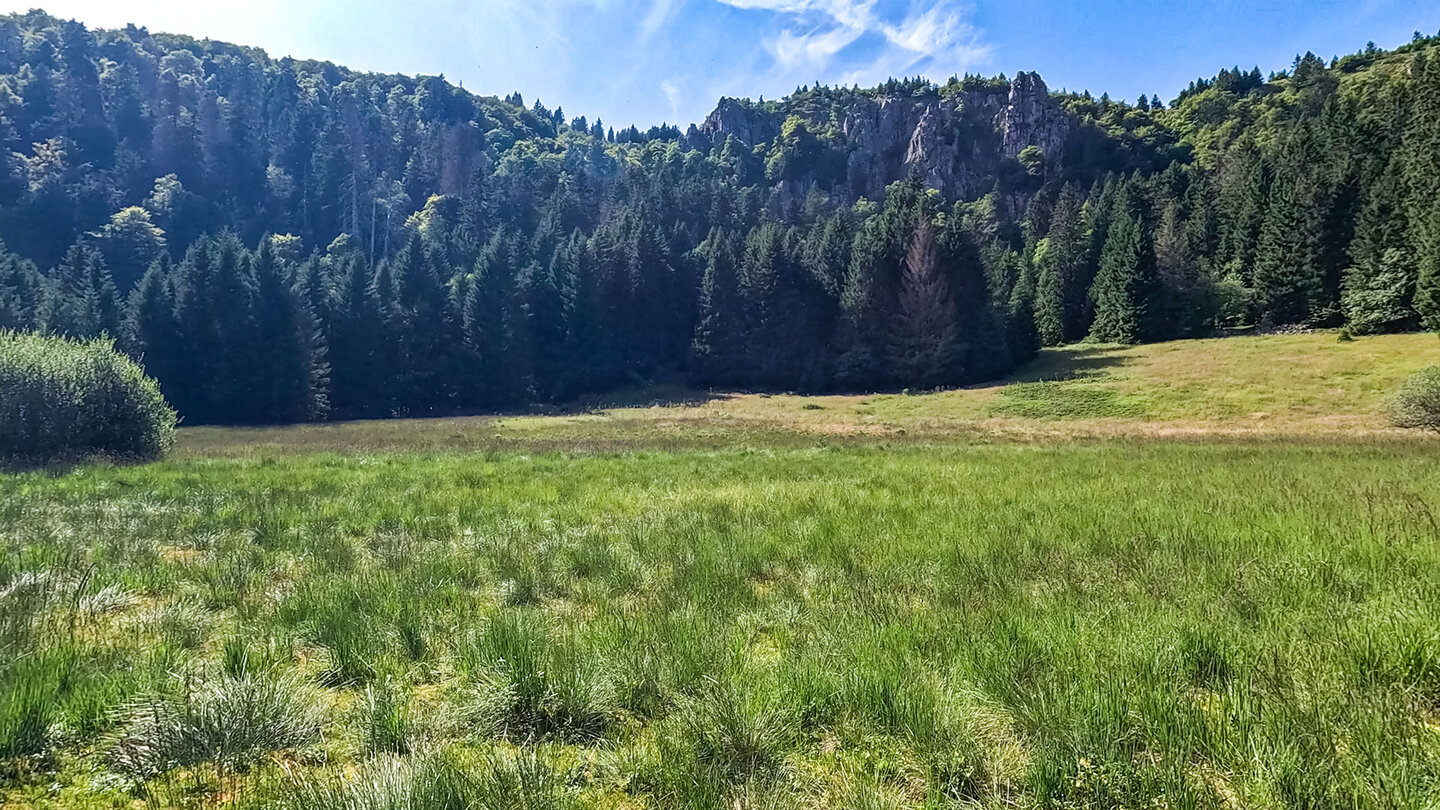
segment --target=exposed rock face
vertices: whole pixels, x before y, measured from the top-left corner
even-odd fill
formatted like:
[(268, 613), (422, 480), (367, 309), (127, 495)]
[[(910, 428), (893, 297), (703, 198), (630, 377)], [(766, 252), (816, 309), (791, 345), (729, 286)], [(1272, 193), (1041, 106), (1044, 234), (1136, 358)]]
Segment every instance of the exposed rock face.
[[(838, 125), (840, 139), (834, 146), (844, 150), (846, 171), (843, 186), (834, 190), (851, 199), (880, 197), (888, 184), (915, 173), (929, 185), (957, 198), (973, 198), (988, 188), (989, 181), (1002, 166), (1028, 146), (1037, 146), (1051, 163), (1060, 159), (1072, 125), (1067, 115), (1052, 98), (1038, 73), (1019, 73), (1009, 87), (968, 90), (952, 97), (934, 93), (922, 95), (858, 96), (836, 114), (836, 121), (813, 121), (818, 130)], [(727, 98), (697, 127), (692, 127), (685, 137), (685, 147), (707, 149), (722, 146), (730, 136), (748, 146), (767, 143), (778, 136), (785, 115)]]
[(750, 146), (770, 140), (779, 134), (781, 121), (776, 116), (732, 98), (722, 98), (713, 112), (696, 128), (692, 126), (685, 139), (686, 145), (692, 148), (705, 148), (723, 146), (727, 139), (732, 136), (745, 145)]
[(1025, 148), (1032, 145), (1038, 147), (1047, 158), (1057, 157), (1064, 146), (1070, 127), (1069, 119), (1050, 97), (1048, 89), (1038, 73), (1022, 73), (1013, 80), (1008, 102), (997, 121), (1002, 140), (1002, 152), (1007, 157), (1015, 157)]

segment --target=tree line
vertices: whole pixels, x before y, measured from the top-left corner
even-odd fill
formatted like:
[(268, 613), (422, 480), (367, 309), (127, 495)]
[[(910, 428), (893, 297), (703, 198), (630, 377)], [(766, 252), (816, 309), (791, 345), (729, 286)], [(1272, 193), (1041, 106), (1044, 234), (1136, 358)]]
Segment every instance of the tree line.
[(1206, 335), (1228, 326), (1339, 326), (1355, 333), (1440, 326), (1440, 39), (1422, 37), (1392, 52), (1372, 48), (1327, 64), (1309, 53), (1270, 78), (1236, 69), (1195, 83), (1171, 104), (1055, 94), (1076, 125), (1062, 156), (1023, 153), (976, 199), (947, 200), (916, 177), (893, 182), (880, 200), (849, 199), (843, 185), (845, 145), (833, 122), (860, 94), (938, 97), (1002, 80), (896, 81), (872, 90), (810, 86), (766, 107), (787, 116), (774, 141), (691, 149), (674, 126), (614, 131), (519, 98), (478, 98), (442, 80), (353, 73), (327, 63), (270, 60), (259, 51), (130, 29), (97, 32), (35, 12), (0, 19), (0, 139), (9, 153), (0, 192), (0, 327), (113, 338), (149, 371), (188, 422), (256, 423), (518, 407), (670, 379), (706, 386), (808, 391), (925, 388), (995, 379), (1043, 347), (1078, 340), (1134, 342)]

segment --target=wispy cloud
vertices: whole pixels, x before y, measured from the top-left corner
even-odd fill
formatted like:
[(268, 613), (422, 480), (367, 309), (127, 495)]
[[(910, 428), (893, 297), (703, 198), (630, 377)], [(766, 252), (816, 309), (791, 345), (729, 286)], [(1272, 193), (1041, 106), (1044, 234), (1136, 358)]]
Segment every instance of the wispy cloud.
[(640, 22), (640, 38), (642, 42), (647, 41), (670, 22), (673, 16), (684, 0), (651, 0), (648, 10)]
[(787, 29), (781, 31), (764, 44), (779, 64), (787, 68), (810, 66), (824, 66), (836, 54), (847, 47), (863, 34), (864, 30), (842, 27), (837, 27), (826, 30), (816, 30), (802, 33)]
[(678, 124), (681, 120), (680, 108), (682, 100), (682, 95), (680, 87), (673, 81), (668, 79), (660, 82), (660, 89), (664, 94), (669, 104), (670, 110), (670, 117), (666, 120)]
[[(988, 49), (966, 17), (967, 6), (960, 0), (915, 0), (897, 9), (893, 3), (882, 7), (877, 0), (715, 0), (734, 8), (775, 14), (779, 29), (764, 40), (764, 46), (781, 71), (807, 70), (816, 75), (842, 68), (848, 77), (869, 79), (891, 73), (928, 68), (954, 72), (970, 67), (988, 55)], [(846, 60), (847, 50), (864, 42), (875, 43), (865, 64), (856, 66), (854, 58)]]

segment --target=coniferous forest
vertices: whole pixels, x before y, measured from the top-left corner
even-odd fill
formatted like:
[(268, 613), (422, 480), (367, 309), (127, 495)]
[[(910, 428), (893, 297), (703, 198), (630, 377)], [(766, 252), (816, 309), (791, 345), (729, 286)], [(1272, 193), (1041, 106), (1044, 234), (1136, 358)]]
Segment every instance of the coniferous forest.
[(1440, 328), (1440, 36), (1328, 60), (1306, 53), (1282, 74), (1227, 68), (1167, 101), (1050, 91), (1036, 75), (893, 80), (877, 88), (802, 87), (782, 101), (725, 100), (700, 127), (619, 130), (520, 97), (478, 97), (438, 77), (383, 76), (137, 28), (98, 30), (35, 12), (0, 19), (0, 327), (84, 337), (109, 335), (153, 376), (187, 423), (266, 423), (523, 407), (665, 380), (714, 387), (803, 391), (932, 388), (996, 379), (1045, 346), (1088, 339), (1130, 343), (1207, 335), (1229, 327), (1339, 326), (1353, 334)]

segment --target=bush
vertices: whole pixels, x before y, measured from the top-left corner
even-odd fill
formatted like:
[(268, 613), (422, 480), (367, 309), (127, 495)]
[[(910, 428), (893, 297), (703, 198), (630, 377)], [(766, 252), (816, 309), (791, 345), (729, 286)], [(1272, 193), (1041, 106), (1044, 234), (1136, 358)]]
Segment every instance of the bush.
[(1411, 376), (1389, 402), (1388, 411), (1391, 422), (1397, 427), (1408, 428), (1419, 428), (1440, 431), (1440, 366), (1432, 366)]
[(31, 462), (99, 455), (130, 459), (151, 459), (161, 457), (172, 444), (177, 415), (166, 403), (154, 379), (148, 378), (135, 363), (117, 352), (106, 339), (86, 342), (0, 330), (0, 457)]

